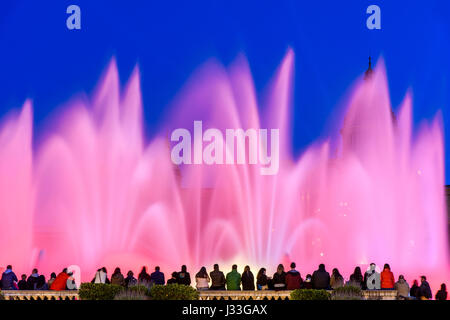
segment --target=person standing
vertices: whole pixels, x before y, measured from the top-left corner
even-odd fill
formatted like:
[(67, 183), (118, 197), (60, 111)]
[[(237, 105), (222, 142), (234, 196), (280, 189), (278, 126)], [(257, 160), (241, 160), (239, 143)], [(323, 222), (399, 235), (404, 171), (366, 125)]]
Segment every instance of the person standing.
[(255, 290), (255, 285), (254, 276), (250, 269), (249, 265), (245, 266), (245, 267), (241, 277), (242, 287), (243, 290), (248, 290), (252, 291)]
[(227, 290), (241, 290), (240, 286), (241, 280), (241, 276), (238, 272), (236, 263), (232, 266), (232, 270), (226, 276), (226, 280)]

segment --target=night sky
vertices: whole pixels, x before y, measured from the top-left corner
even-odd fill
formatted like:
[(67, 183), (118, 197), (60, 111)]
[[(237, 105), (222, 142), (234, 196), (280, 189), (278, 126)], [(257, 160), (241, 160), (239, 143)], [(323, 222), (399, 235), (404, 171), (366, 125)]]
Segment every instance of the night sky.
[[(212, 57), (227, 65), (242, 52), (248, 59), (258, 93), (262, 92), (274, 74), (289, 46), (295, 53), (293, 138), (294, 150), (298, 156), (312, 142), (327, 135), (333, 126), (339, 106), (354, 81), (367, 67), (369, 53), (376, 61), (380, 56), (385, 60), (393, 108), (395, 112), (409, 87), (413, 93), (414, 122), (417, 127), (424, 120), (431, 120), (438, 111), (442, 111), (445, 133), (446, 149), (450, 149), (450, 62), (450, 1), (375, 1), (357, 0), (335, 1), (255, 1), (235, 0), (217, 1), (110, 1), (88, 0), (28, 1), (13, 0), (0, 3), (0, 116), (3, 117), (13, 109), (19, 109), (27, 98), (33, 99), (34, 109), (35, 133), (43, 131), (51, 115), (74, 95), (81, 92), (92, 94), (98, 80), (112, 57), (116, 57), (122, 84), (126, 82), (136, 64), (140, 66), (143, 94), (146, 134), (149, 139), (156, 133), (171, 101), (193, 71)], [(367, 30), (366, 25), (366, 7), (376, 3), (381, 9), (381, 30)], [(66, 26), (66, 9), (71, 3), (81, 7), (81, 30), (68, 30)], [(446, 183), (450, 185), (450, 153), (446, 152)]]

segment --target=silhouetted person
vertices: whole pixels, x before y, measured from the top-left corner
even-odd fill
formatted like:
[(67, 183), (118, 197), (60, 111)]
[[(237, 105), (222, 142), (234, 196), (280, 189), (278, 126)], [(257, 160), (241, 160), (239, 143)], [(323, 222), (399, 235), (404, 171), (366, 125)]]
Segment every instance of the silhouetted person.
[(393, 289), (395, 284), (395, 281), (393, 273), (391, 272), (389, 264), (385, 264), (380, 276), (380, 285), (381, 289)]
[(130, 269), (127, 273), (127, 277), (125, 279), (125, 285), (128, 289), (128, 287), (136, 286), (138, 282), (136, 278), (135, 279), (134, 274)]
[(258, 272), (257, 277), (257, 289), (260, 290), (268, 290), (268, 278), (266, 274), (266, 270), (265, 268), (261, 268)]
[(226, 276), (226, 280), (227, 290), (241, 290), (240, 286), (241, 280), (241, 276), (238, 272), (237, 269), (237, 265), (233, 264), (232, 269)]
[(332, 274), (330, 280), (330, 286), (333, 290), (344, 286), (344, 279), (337, 268), (335, 268), (332, 270)]
[(36, 286), (38, 277), (39, 277), (38, 270), (33, 268), (32, 273), (28, 278), (27, 281), (27, 289), (30, 290), (36, 290)]
[(22, 274), (21, 276), (21, 280), (18, 282), (18, 286), (19, 290), (27, 290), (27, 278), (26, 274)]
[(348, 285), (358, 287), (364, 290), (366, 288), (363, 275), (359, 266), (356, 266), (353, 273), (353, 274), (350, 276)]
[(421, 300), (428, 300), (432, 298), (432, 294), (431, 289), (429, 284), (426, 280), (426, 278), (425, 276), (421, 276), (421, 284), (419, 288), (419, 295)]
[(187, 269), (186, 265), (182, 265), (181, 270), (178, 274), (178, 284), (189, 285), (191, 284), (191, 280), (189, 272), (187, 272)]
[(138, 284), (146, 285), (150, 285), (151, 280), (150, 276), (151, 275), (147, 273), (147, 270), (145, 266), (143, 266), (141, 271), (138, 276)]
[(56, 273), (52, 272), (50, 276), (50, 280), (49, 278), (47, 285), (48, 283), (48, 288), (50, 288), (52, 284), (56, 278), (56, 276), (57, 278)]
[(314, 271), (312, 277), (312, 283), (313, 289), (329, 289), (330, 285), (330, 276), (328, 272), (326, 271), (325, 266), (324, 264), (320, 264), (318, 270)]
[(125, 279), (121, 272), (120, 268), (118, 267), (116, 267), (111, 277), (111, 284), (123, 286), (125, 286)]
[(277, 268), (277, 270), (273, 277), (273, 284), (274, 290), (282, 290), (286, 289), (286, 271), (285, 273), (283, 264), (279, 264)]
[(211, 284), (210, 290), (225, 290), (225, 286), (226, 282), (225, 276), (223, 272), (219, 270), (219, 266), (218, 264), (214, 264), (214, 270), (210, 272)]
[(296, 266), (295, 262), (292, 262), (290, 266), (291, 270), (288, 271), (286, 275), (286, 288), (287, 290), (291, 290), (300, 289), (302, 284), (303, 280), (300, 273), (296, 270)]
[(311, 274), (307, 274), (305, 278), (305, 279), (302, 284), (301, 289), (313, 289), (312, 281), (312, 277)]
[(36, 290), (48, 290), (49, 288), (49, 287), (46, 281), (45, 276), (41, 274), (40, 276), (39, 274), (36, 285)]
[(253, 273), (251, 271), (249, 265), (245, 266), (245, 267), (241, 277), (242, 287), (243, 290), (255, 290), (255, 282)]
[(410, 296), (416, 299), (419, 299), (420, 297), (420, 287), (418, 285), (418, 281), (414, 279), (413, 284), (410, 290)]
[(445, 283), (442, 283), (441, 286), (440, 290), (436, 293), (435, 298), (437, 300), (447, 300), (447, 294), (446, 287)]
[(18, 281), (17, 277), (13, 271), (12, 270), (12, 266), (8, 265), (5, 271), (3, 272), (1, 280), (1, 289), (4, 290), (17, 290), (19, 286), (16, 286)]
[(196, 283), (196, 288), (199, 290), (208, 290), (209, 288), (210, 277), (209, 277), (205, 267), (203, 266), (196, 275), (195, 277)]
[(400, 275), (398, 280), (395, 284), (393, 289), (397, 290), (397, 295), (399, 299), (403, 299), (403, 300), (408, 298), (410, 290), (409, 285), (404, 278), (404, 276), (402, 275)]
[(167, 284), (177, 284), (178, 282), (178, 274), (177, 272), (174, 272), (171, 274), (171, 278), (167, 280)]
[(163, 285), (165, 284), (165, 280), (164, 273), (160, 271), (160, 267), (158, 266), (155, 267), (155, 272), (152, 273), (150, 277), (151, 281), (153, 281), (153, 283), (159, 285)]

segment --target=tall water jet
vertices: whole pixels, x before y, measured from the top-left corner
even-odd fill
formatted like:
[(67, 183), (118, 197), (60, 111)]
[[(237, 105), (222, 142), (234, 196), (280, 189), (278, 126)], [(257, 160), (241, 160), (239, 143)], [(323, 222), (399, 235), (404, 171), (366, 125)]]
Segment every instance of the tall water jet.
[[(143, 265), (160, 265), (163, 270), (176, 270), (182, 263), (194, 268), (219, 262), (229, 264), (236, 262), (271, 268), (283, 261), (295, 260), (301, 270), (312, 270), (321, 262), (340, 268), (347, 277), (356, 265), (366, 266), (370, 262), (387, 263), (411, 279), (424, 272), (438, 279), (448, 277), (449, 264), (444, 195), (444, 156), (442, 130), (439, 118), (414, 133), (412, 125), (412, 96), (407, 94), (397, 116), (392, 115), (384, 65), (380, 61), (369, 80), (358, 79), (352, 91), (341, 132), (332, 137), (342, 139), (338, 153), (331, 152), (329, 141), (315, 143), (296, 160), (291, 151), (290, 113), (292, 93), (293, 52), (289, 49), (276, 74), (266, 100), (258, 101), (247, 62), (242, 56), (228, 69), (215, 61), (210, 61), (194, 74), (174, 100), (171, 113), (160, 132), (147, 144), (143, 138), (141, 92), (137, 68), (132, 75), (124, 92), (120, 92), (117, 65), (112, 61), (92, 100), (82, 99), (71, 101), (57, 125), (50, 127), (47, 139), (38, 145), (35, 156), (31, 150), (31, 106), (25, 106), (20, 117), (6, 120), (0, 138), (2, 157), (0, 163), (0, 181), (11, 181), (0, 186), (2, 220), (8, 221), (0, 239), (9, 246), (0, 251), (2, 261), (11, 261), (25, 268), (29, 263), (47, 273), (74, 264), (81, 266), (83, 279), (88, 281), (99, 266), (136, 270)], [(170, 133), (177, 128), (191, 128), (195, 120), (201, 120), (205, 129), (280, 129), (280, 161), (277, 175), (260, 175), (261, 164), (209, 164), (175, 165), (171, 160)], [(25, 237), (15, 237), (12, 225), (29, 231)]]

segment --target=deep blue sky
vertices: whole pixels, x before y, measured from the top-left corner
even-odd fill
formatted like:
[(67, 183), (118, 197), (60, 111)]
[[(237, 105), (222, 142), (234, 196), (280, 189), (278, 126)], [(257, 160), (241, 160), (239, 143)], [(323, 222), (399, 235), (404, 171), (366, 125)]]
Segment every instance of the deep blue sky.
[[(209, 58), (214, 57), (228, 65), (242, 51), (248, 58), (258, 92), (266, 86), (289, 46), (295, 51), (294, 148), (297, 153), (326, 133), (336, 113), (336, 108), (352, 83), (367, 67), (367, 57), (369, 53), (376, 57), (383, 56), (387, 69), (392, 102), (395, 111), (409, 86), (414, 92), (414, 120), (417, 125), (424, 119), (431, 119), (438, 110), (443, 111), (446, 147), (450, 151), (450, 81), (450, 1), (394, 1), (390, 0), (302, 1), (298, 0), (282, 1), (209, 0), (203, 1), (153, 1), (45, 0), (37, 1), (3, 0), (0, 5), (0, 117), (12, 109), (20, 107), (26, 98), (33, 98), (36, 130), (40, 131), (57, 107), (79, 92), (92, 93), (99, 78), (112, 56), (116, 56), (122, 83), (126, 81), (136, 63), (140, 65), (147, 135), (154, 134), (171, 100), (192, 72)], [(66, 27), (66, 7), (71, 4), (80, 5), (82, 13), (82, 30), (70, 32)], [(374, 3), (381, 7), (382, 30), (368, 30), (365, 25), (367, 6)], [(450, 152), (446, 158), (446, 183), (450, 185)]]

